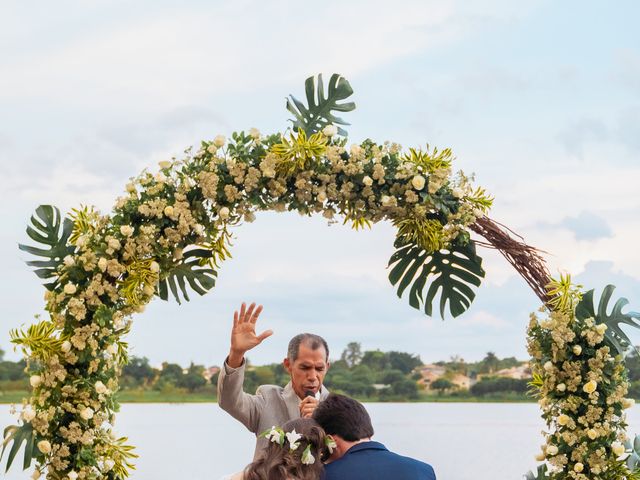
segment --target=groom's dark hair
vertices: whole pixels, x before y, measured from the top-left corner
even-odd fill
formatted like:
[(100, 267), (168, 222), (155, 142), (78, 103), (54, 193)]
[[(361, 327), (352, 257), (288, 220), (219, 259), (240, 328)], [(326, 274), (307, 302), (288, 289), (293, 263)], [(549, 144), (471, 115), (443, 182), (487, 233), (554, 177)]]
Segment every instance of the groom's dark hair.
[(346, 396), (332, 393), (324, 400), (319, 403), (313, 414), (314, 420), (324, 429), (326, 433), (331, 435), (335, 434), (347, 441), (356, 441), (373, 436), (374, 430), (372, 426), (370, 417), (363, 405), (356, 400)]

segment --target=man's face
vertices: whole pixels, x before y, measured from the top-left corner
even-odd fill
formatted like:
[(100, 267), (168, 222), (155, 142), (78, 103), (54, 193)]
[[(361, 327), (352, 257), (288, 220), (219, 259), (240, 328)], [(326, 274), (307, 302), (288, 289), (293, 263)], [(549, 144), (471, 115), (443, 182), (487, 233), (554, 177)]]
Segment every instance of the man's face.
[(326, 351), (323, 347), (313, 350), (303, 342), (299, 347), (298, 356), (294, 362), (290, 362), (287, 357), (284, 361), (284, 366), (290, 375), (293, 388), (300, 399), (305, 398), (305, 392), (311, 391), (314, 395), (319, 391), (330, 364), (326, 361)]

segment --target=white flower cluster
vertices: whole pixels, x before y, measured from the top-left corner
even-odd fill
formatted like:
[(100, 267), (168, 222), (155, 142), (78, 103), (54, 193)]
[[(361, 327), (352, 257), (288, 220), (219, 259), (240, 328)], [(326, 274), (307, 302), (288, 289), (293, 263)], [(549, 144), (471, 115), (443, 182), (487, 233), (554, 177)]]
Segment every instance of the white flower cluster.
[(633, 400), (625, 398), (628, 386), (623, 362), (619, 356), (612, 356), (610, 347), (605, 339), (606, 325), (596, 323), (593, 318), (581, 320), (572, 312), (542, 310), (547, 316), (541, 320), (536, 314), (532, 314), (528, 329), (528, 350), (532, 358), (533, 383), (538, 390), (540, 409), (550, 431), (545, 434), (546, 441), (536, 459), (546, 462), (552, 479), (594, 480), (612, 478), (608, 472), (627, 469), (623, 461), (628, 455), (624, 446), (626, 424), (624, 410), (634, 404)]

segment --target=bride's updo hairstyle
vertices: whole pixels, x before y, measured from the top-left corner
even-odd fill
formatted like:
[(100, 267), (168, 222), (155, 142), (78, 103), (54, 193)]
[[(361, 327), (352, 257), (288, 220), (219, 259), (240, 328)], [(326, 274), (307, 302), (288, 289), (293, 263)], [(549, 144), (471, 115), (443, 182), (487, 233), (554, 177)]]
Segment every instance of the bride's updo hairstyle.
[[(325, 441), (326, 436), (323, 429), (311, 418), (301, 418), (289, 421), (282, 425), (282, 430), (286, 433), (294, 431), (301, 436), (296, 442), (298, 444), (293, 451), (289, 440), (285, 434), (283, 444), (271, 441), (260, 457), (246, 468), (243, 476), (244, 480), (319, 480), (323, 470), (323, 460), (328, 457), (328, 451)], [(312, 459), (308, 456), (313, 456), (313, 463), (309, 463)], [(305, 455), (308, 446), (310, 448)]]

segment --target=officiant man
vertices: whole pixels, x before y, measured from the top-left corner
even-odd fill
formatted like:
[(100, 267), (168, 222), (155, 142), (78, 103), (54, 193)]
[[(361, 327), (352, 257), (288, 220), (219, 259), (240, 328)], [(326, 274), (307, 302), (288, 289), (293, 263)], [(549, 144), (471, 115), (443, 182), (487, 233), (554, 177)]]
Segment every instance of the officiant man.
[[(258, 388), (255, 395), (244, 392), (243, 387), (246, 362), (244, 355), (274, 333), (270, 329), (256, 335), (256, 323), (263, 308), (252, 303), (247, 309), (243, 302), (240, 311), (234, 312), (230, 351), (219, 374), (218, 383), (218, 403), (220, 407), (242, 423), (249, 430), (257, 436), (274, 425), (279, 426), (292, 419), (303, 417), (311, 417), (319, 402), (327, 397), (329, 393), (323, 385), (323, 381), (329, 366), (329, 350), (326, 341), (320, 336), (308, 333), (299, 334), (291, 339), (283, 364), (290, 376), (290, 382), (284, 387), (273, 385), (263, 385)], [(268, 440), (264, 438), (257, 438), (254, 459), (268, 444)]]

